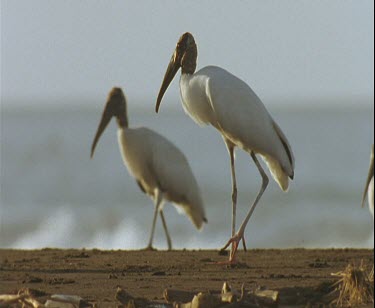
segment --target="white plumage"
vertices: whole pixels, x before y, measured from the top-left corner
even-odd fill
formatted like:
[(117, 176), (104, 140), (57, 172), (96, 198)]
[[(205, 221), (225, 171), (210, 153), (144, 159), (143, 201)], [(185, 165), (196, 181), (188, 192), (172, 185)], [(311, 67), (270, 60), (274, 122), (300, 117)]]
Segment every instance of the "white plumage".
[(134, 177), (149, 196), (153, 197), (155, 194), (155, 190), (160, 190), (163, 194), (165, 200), (170, 201), (181, 207), (197, 228), (201, 230), (205, 217), (203, 204), (197, 182), (186, 158), (182, 152), (177, 147), (164, 137), (156, 132), (144, 127), (136, 128), (118, 129), (118, 139), (120, 151), (125, 165), (126, 165), (130, 174)]
[(91, 156), (93, 155), (96, 145), (102, 133), (112, 117), (116, 117), (118, 125), (118, 138), (119, 148), (124, 162), (129, 172), (136, 180), (141, 189), (155, 201), (155, 210), (153, 223), (148, 248), (152, 248), (153, 237), (158, 212), (160, 214), (166, 234), (168, 242), (168, 248), (171, 249), (172, 245), (163, 213), (163, 201), (170, 201), (183, 210), (197, 228), (201, 229), (203, 224), (206, 220), (204, 208), (200, 192), (198, 185), (187, 160), (183, 153), (172, 143), (164, 137), (157, 133), (145, 127), (133, 128), (128, 128), (128, 122), (125, 96), (120, 88), (113, 88), (109, 95), (107, 103), (92, 146)]
[(371, 214), (374, 220), (374, 177), (372, 177), (372, 178), (369, 185), (368, 193), (369, 209)]
[[(288, 188), (288, 177), (293, 177), (294, 171), (294, 158), (287, 140), (281, 130), (274, 121), (258, 97), (246, 83), (220, 67), (208, 66), (191, 75), (186, 73), (182, 75), (180, 81), (181, 96), (185, 111), (199, 124), (210, 124), (220, 131), (223, 137), (247, 152), (252, 151), (261, 155), (266, 162), (274, 178), (285, 192)], [(283, 142), (288, 146), (286, 152)]]
[[(284, 191), (288, 190), (289, 184), (289, 178), (294, 179), (294, 157), (289, 142), (280, 128), (272, 118), (254, 91), (243, 81), (222, 68), (214, 66), (208, 66), (196, 71), (197, 49), (193, 36), (189, 33), (185, 33), (179, 40), (167, 69), (156, 103), (156, 111), (158, 111), (163, 96), (178, 70), (183, 69), (180, 81), (180, 92), (184, 109), (194, 121), (200, 125), (211, 124), (222, 134), (230, 155), (232, 176), (232, 200), (233, 204), (232, 221), (232, 237), (224, 248), (228, 247), (232, 243), (232, 251), (229, 262), (235, 262), (235, 254), (239, 243), (242, 239), (245, 248), (244, 232), (248, 221), (268, 184), (268, 178), (257, 159), (256, 154), (260, 155), (266, 163), (275, 180)], [(235, 224), (237, 193), (237, 188), (234, 164), (234, 147), (239, 147), (250, 154), (256, 165), (263, 179), (262, 187), (250, 209), (239, 230), (235, 234)]]

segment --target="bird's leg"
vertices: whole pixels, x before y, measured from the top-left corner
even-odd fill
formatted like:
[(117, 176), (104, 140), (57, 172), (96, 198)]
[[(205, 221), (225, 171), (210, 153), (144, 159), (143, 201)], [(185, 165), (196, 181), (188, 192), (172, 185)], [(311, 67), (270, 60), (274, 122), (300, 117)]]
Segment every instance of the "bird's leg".
[(155, 199), (154, 197), (155, 203), (155, 208), (153, 221), (149, 243), (146, 249), (149, 250), (153, 250), (153, 246), (152, 246), (154, 235), (157, 218), (158, 213), (160, 210), (162, 204), (163, 198), (163, 196), (159, 189), (156, 189), (155, 192)]
[(161, 218), (164, 230), (166, 235), (168, 246), (168, 250), (171, 251), (172, 249), (172, 243), (171, 238), (169, 234), (166, 222), (164, 215), (163, 210), (161, 210), (160, 213)]
[[(232, 227), (231, 234), (232, 238), (235, 234), (236, 230), (236, 214), (237, 194), (237, 185), (236, 181), (235, 164), (235, 160), (234, 151), (235, 147), (233, 143), (226, 139), (225, 140), (230, 157), (231, 168), (232, 188)], [(234, 244), (233, 242), (231, 249), (231, 254), (235, 249)]]
[(244, 240), (244, 232), (248, 222), (252, 215), (257, 205), (268, 185), (269, 181), (268, 177), (263, 169), (256, 156), (254, 152), (251, 152), (251, 156), (257, 167), (262, 177), (262, 186), (255, 200), (243, 222), (240, 227), (238, 231), (228, 242), (223, 249), (226, 249), (230, 244), (234, 245), (235, 249), (236, 250), (232, 251), (230, 256), (229, 263), (235, 263), (235, 255), (238, 248), (238, 246), (241, 240), (245, 243)]

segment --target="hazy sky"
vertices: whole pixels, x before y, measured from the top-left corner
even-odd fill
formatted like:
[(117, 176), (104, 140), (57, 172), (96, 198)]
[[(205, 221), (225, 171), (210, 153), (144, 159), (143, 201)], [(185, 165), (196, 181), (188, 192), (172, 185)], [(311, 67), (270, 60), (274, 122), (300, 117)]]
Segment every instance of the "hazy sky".
[[(167, 65), (179, 36), (187, 30), (194, 35), (198, 46), (198, 68), (212, 64), (225, 68), (246, 81), (263, 100), (276, 101), (280, 100), (289, 101), (308, 98), (309, 101), (321, 98), (343, 98), (355, 101), (359, 98), (365, 98), (367, 103), (372, 103), (374, 91), (374, 0), (349, 1), (343, 0), (309, 1), (305, 0), (199, 1), (174, 1), (170, 0), (150, 1), (78, 1), (74, 0), (56, 1), (31, 1), (1, 0), (1, 96), (3, 105), (44, 103), (53, 104), (55, 98), (64, 99), (67, 103), (78, 98), (87, 103), (92, 99), (103, 99), (114, 84), (123, 87), (129, 99), (140, 99), (155, 100)], [(178, 97), (178, 84), (175, 80), (165, 98), (170, 100)]]

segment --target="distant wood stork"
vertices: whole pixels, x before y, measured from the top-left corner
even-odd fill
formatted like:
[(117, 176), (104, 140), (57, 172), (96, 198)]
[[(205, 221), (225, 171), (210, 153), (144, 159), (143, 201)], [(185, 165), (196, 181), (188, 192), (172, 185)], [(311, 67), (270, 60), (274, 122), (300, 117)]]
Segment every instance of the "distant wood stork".
[[(232, 249), (228, 263), (235, 263), (235, 255), (241, 239), (246, 250), (244, 235), (246, 226), (257, 204), (264, 192), (269, 182), (268, 178), (257, 158), (256, 153), (264, 159), (274, 178), (283, 191), (287, 191), (289, 184), (289, 178), (294, 179), (294, 157), (288, 141), (281, 129), (272, 118), (258, 97), (246, 83), (222, 68), (214, 66), (207, 66), (196, 72), (197, 56), (197, 47), (193, 36), (189, 33), (185, 33), (180, 37), (165, 74), (156, 103), (156, 112), (158, 112), (163, 96), (180, 67), (182, 71), (180, 82), (180, 92), (184, 109), (194, 121), (201, 125), (210, 124), (220, 132), (229, 151), (232, 180), (232, 236), (223, 249), (232, 244)], [(249, 153), (256, 165), (263, 179), (262, 187), (237, 233), (235, 231), (237, 194), (234, 151), (236, 146)]]
[(369, 208), (374, 220), (374, 146), (373, 144), (372, 149), (370, 161), (370, 166), (364, 192), (363, 191), (362, 203), (362, 207), (364, 207), (364, 204), (366, 200), (366, 196), (367, 196), (369, 204)]
[(146, 127), (132, 128), (128, 126), (127, 106), (126, 99), (121, 88), (113, 88), (109, 94), (106, 105), (91, 148), (91, 159), (93, 156), (96, 145), (101, 135), (110, 121), (112, 117), (116, 118), (118, 126), (118, 141), (123, 160), (129, 172), (136, 180), (141, 190), (152, 198), (155, 204), (155, 209), (148, 249), (153, 249), (152, 245), (158, 212), (161, 218), (167, 239), (168, 245), (168, 250), (172, 250), (172, 244), (163, 212), (163, 202), (168, 201), (172, 202), (182, 209), (198, 229), (202, 228), (203, 222), (207, 222), (204, 208), (199, 188), (188, 162), (185, 156), (177, 147), (164, 137)]

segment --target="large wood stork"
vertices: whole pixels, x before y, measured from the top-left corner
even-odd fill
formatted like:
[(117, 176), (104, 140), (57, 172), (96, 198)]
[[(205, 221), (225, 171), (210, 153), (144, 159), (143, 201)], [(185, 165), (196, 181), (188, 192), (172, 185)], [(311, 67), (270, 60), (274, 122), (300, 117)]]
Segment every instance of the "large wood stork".
[[(235, 263), (235, 255), (241, 239), (246, 250), (244, 235), (245, 228), (257, 204), (264, 192), (269, 182), (268, 178), (257, 158), (256, 153), (264, 159), (274, 178), (283, 191), (287, 191), (289, 184), (289, 178), (294, 179), (294, 157), (288, 141), (281, 129), (272, 118), (259, 98), (247, 84), (224, 69), (214, 66), (207, 66), (196, 72), (197, 56), (197, 47), (193, 36), (189, 33), (185, 33), (180, 37), (165, 74), (156, 103), (156, 112), (158, 112), (163, 96), (177, 72), (181, 67), (180, 92), (184, 109), (194, 121), (201, 125), (210, 124), (220, 132), (229, 151), (232, 180), (232, 236), (223, 249), (232, 244), (232, 249), (228, 263)], [(236, 146), (249, 153), (256, 165), (263, 179), (262, 186), (246, 217), (237, 232), (235, 232), (237, 192), (234, 151)]]
[(133, 128), (128, 127), (127, 105), (125, 96), (121, 88), (113, 88), (109, 94), (106, 105), (91, 148), (91, 159), (93, 156), (96, 145), (99, 139), (112, 117), (116, 118), (118, 126), (118, 141), (123, 160), (129, 172), (136, 180), (141, 190), (152, 198), (155, 204), (155, 208), (150, 238), (147, 248), (152, 249), (152, 245), (158, 212), (161, 218), (167, 239), (168, 245), (168, 250), (172, 250), (172, 244), (163, 212), (163, 205), (164, 201), (168, 201), (172, 202), (186, 214), (198, 229), (202, 228), (203, 222), (207, 222), (204, 208), (199, 188), (196, 180), (185, 156), (177, 147), (164, 137), (157, 133), (145, 127)]
[(362, 203), (362, 207), (364, 207), (364, 204), (366, 200), (366, 195), (368, 199), (370, 213), (372, 214), (374, 220), (374, 145), (372, 145), (372, 149), (370, 161), (370, 166), (364, 192), (363, 191)]

